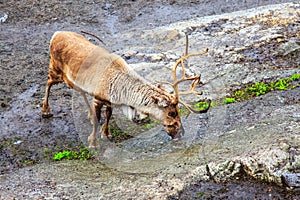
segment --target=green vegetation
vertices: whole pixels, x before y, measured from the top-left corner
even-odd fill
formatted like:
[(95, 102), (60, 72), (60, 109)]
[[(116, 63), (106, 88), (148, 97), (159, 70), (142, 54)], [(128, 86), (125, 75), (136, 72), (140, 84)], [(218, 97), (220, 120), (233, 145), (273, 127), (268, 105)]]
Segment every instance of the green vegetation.
[(193, 109), (200, 110), (204, 110), (208, 108), (209, 104), (206, 102), (200, 102), (196, 103), (193, 107), (195, 108)]
[(269, 89), (271, 89), (269, 85), (263, 82), (258, 82), (256, 83), (247, 89), (247, 91), (251, 93), (251, 96), (259, 96), (265, 94), (271, 90)]
[(113, 142), (117, 143), (122, 142), (122, 141), (127, 140), (133, 137), (131, 134), (129, 134), (128, 130), (124, 130), (124, 131), (120, 129), (117, 125), (114, 124), (114, 125), (110, 127), (111, 135), (112, 133), (112, 138), (111, 138)]
[(149, 129), (155, 126), (157, 124), (153, 123), (147, 123), (142, 125), (145, 129)]
[(292, 81), (300, 80), (300, 74), (293, 74), (292, 77), (288, 78), (289, 79)]
[(92, 158), (91, 154), (88, 149), (89, 148), (83, 148), (79, 150), (81, 151), (71, 151), (67, 150), (60, 152), (56, 152), (53, 157), (53, 160), (58, 161), (66, 159), (67, 160), (87, 160)]
[[(208, 103), (204, 101), (202, 102), (200, 101), (193, 105), (193, 108), (196, 110), (203, 110), (207, 108), (209, 104)], [(189, 113), (188, 109), (184, 108), (180, 108), (179, 111), (179, 115), (182, 116), (187, 116), (190, 112)], [(211, 102), (210, 108), (211, 107), (212, 107), (216, 105), (216, 102)]]
[(236, 102), (235, 98), (227, 97), (224, 101), (225, 104), (233, 103)]
[(110, 125), (110, 131), (112, 135), (111, 141), (117, 143), (127, 140), (134, 137), (135, 136), (154, 127), (160, 123), (156, 120), (152, 120), (154, 119), (147, 118), (140, 120), (130, 120), (126, 118), (118, 118), (116, 122), (116, 119), (112, 119)]
[(197, 198), (200, 199), (206, 194), (203, 192), (198, 192), (197, 194)]
[(189, 111), (185, 108), (179, 108), (179, 116), (182, 116), (180, 117), (185, 116), (189, 114)]
[(127, 131), (123, 131), (117, 127), (118, 128), (112, 128), (110, 129), (112, 134), (112, 138), (114, 138), (118, 137), (123, 136), (123, 137), (128, 135)]
[(245, 87), (245, 88), (236, 91), (230, 96), (225, 99), (223, 102), (227, 104), (250, 99), (250, 98), (266, 94), (266, 93), (277, 90), (286, 90), (295, 88), (300, 86), (299, 84), (297, 85), (291, 83), (300, 80), (300, 74), (293, 74), (291, 77), (287, 78), (280, 79), (276, 81), (268, 82), (270, 83), (264, 82), (258, 82)]
[[(300, 86), (300, 84), (299, 83), (295, 83), (296, 81), (300, 81), (300, 74), (293, 74), (291, 77), (285, 78), (280, 79), (276, 81), (266, 82), (259, 82), (252, 84), (249, 85), (244, 88), (234, 91), (233, 94), (227, 97), (223, 100), (222, 101), (218, 100), (212, 101), (211, 103), (211, 107), (218, 106), (216, 105), (228, 104), (247, 100), (258, 96), (263, 95), (269, 92), (279, 90), (284, 90), (293, 89)], [(198, 110), (202, 110), (206, 108), (207, 108), (208, 104), (205, 102), (197, 102), (193, 107)], [(179, 110), (180, 116), (185, 116), (189, 114), (189, 111), (186, 109), (181, 109)]]

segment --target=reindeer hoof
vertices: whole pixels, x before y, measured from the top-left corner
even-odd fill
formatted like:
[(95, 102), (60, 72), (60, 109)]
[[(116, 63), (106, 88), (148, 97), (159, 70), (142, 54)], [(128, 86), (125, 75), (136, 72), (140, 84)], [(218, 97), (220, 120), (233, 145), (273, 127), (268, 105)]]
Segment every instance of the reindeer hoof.
[(49, 118), (53, 116), (53, 114), (49, 113), (43, 113), (42, 116), (44, 118)]
[(99, 145), (93, 146), (95, 145), (89, 145), (89, 149), (96, 149), (100, 147)]
[(97, 139), (94, 138), (90, 136), (88, 138), (89, 147), (90, 149), (94, 149), (100, 146), (97, 140)]
[(102, 136), (101, 134), (101, 140), (105, 142), (111, 142), (112, 140), (112, 136)]

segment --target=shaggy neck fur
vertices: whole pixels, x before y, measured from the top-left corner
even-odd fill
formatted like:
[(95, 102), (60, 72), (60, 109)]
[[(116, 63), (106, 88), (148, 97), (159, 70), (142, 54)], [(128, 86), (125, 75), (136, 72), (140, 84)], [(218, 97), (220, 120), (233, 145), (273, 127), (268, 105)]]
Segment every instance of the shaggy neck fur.
[(165, 99), (170, 100), (169, 95), (164, 91), (160, 89), (155, 87), (142, 78), (133, 71), (128, 72), (116, 73), (110, 82), (110, 89), (109, 89), (111, 100), (110, 98), (111, 103), (119, 105), (125, 105), (133, 107), (139, 111), (145, 113), (155, 116), (160, 114), (160, 109), (154, 101), (153, 96), (163, 97)]

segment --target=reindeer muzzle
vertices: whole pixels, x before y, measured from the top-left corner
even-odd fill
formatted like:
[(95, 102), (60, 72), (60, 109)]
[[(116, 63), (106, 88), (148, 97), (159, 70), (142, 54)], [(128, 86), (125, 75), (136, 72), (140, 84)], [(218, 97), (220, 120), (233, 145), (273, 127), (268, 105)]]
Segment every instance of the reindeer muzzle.
[(182, 136), (184, 135), (185, 131), (182, 125), (178, 130), (177, 133), (173, 138), (174, 141), (178, 141), (181, 137)]

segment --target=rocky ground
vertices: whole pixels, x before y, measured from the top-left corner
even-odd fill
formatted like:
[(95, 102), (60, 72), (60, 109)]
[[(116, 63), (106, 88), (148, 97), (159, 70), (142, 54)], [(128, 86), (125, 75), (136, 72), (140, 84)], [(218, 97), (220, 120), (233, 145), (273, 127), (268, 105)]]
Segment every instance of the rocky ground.
[[(222, 101), (234, 91), (260, 81), (268, 82), (285, 78), (300, 73), (299, 65), (300, 21), (300, 3), (282, 4), (290, 1), (233, 1), (229, 3), (222, 1), (154, 1), (80, 1), (4, 1), (0, 3), (1, 59), (0, 96), (1, 105), (0, 172), (0, 199), (209, 199), (236, 198), (255, 199), (299, 199), (300, 140), (299, 87), (287, 90), (274, 91), (267, 94), (231, 104), (217, 103), (206, 115), (192, 115), (182, 119), (187, 133), (178, 144), (170, 141), (159, 126), (145, 128), (138, 125), (129, 124), (127, 128), (134, 127), (130, 132), (133, 137), (120, 143), (104, 143), (92, 160), (81, 160), (53, 162), (52, 157), (54, 152), (65, 150), (76, 150), (85, 146), (90, 127), (88, 120), (81, 120), (85, 114), (75, 93), (62, 84), (53, 87), (51, 101), (54, 118), (42, 120), (40, 104), (43, 98), (47, 74), (49, 39), (56, 30), (69, 30), (78, 32), (86, 30), (100, 36), (106, 43), (105, 48), (124, 57), (138, 73), (152, 81), (171, 80), (169, 67), (181, 56), (185, 49), (185, 33), (189, 32), (189, 48), (191, 53), (208, 48), (208, 54), (190, 59), (188, 73), (201, 73), (205, 85), (201, 88), (204, 92), (204, 96), (218, 102)], [(115, 117), (115, 126), (123, 127), (124, 122), (116, 111)], [(94, 38), (87, 36), (92, 42), (99, 43)], [(188, 97), (186, 101), (192, 101), (194, 97)]]

